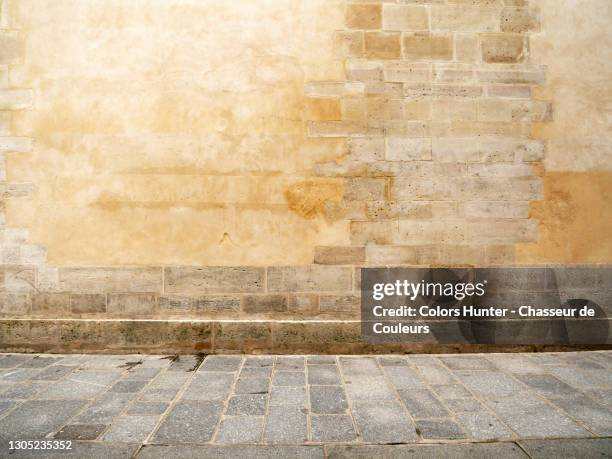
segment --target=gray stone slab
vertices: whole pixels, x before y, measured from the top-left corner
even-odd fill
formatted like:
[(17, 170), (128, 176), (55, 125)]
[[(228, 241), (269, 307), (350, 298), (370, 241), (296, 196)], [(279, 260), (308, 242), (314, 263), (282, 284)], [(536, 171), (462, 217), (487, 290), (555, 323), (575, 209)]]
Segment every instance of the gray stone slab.
[(199, 356), (195, 355), (178, 355), (173, 357), (167, 371), (172, 372), (191, 372), (196, 371), (202, 362), (203, 358)]
[(6, 400), (4, 401), (0, 401), (0, 417), (3, 413), (7, 412), (21, 402), (14, 400)]
[(393, 400), (397, 397), (389, 384), (381, 375), (377, 377), (355, 377), (345, 381), (345, 387), (348, 397), (352, 400)]
[(111, 387), (110, 392), (117, 393), (135, 393), (139, 392), (147, 385), (148, 381), (138, 381), (126, 380), (122, 380), (117, 382)]
[(36, 356), (31, 359), (26, 360), (21, 366), (23, 368), (44, 368), (58, 362), (62, 359), (60, 358), (44, 356)]
[(304, 407), (306, 402), (306, 391), (305, 387), (277, 386), (272, 388), (270, 400), (270, 406), (293, 405), (297, 405), (300, 407)]
[(389, 379), (395, 387), (399, 389), (420, 388), (424, 388), (425, 384), (423, 380), (414, 369), (407, 367), (409, 366), (401, 367), (394, 366), (390, 367), (385, 367), (384, 371)]
[(487, 359), (493, 362), (494, 365), (501, 370), (511, 373), (518, 374), (541, 374), (546, 370), (542, 366), (535, 363), (524, 355), (522, 354), (493, 354), (491, 355), (487, 355)]
[(147, 438), (154, 429), (159, 419), (159, 416), (121, 416), (115, 420), (101, 438), (102, 441), (109, 442), (136, 443), (141, 443)]
[(322, 365), (332, 364), (336, 364), (336, 357), (331, 355), (309, 355), (311, 356), (307, 356), (307, 364), (310, 365), (317, 365), (324, 364)]
[(318, 364), (316, 365), (308, 365), (308, 383), (311, 385), (337, 385), (341, 384), (341, 381), (337, 366), (333, 365)]
[(432, 384), (445, 385), (454, 384), (458, 381), (456, 377), (447, 369), (443, 365), (439, 364), (433, 365), (417, 365), (416, 367), (419, 373), (427, 383)]
[(202, 364), (201, 364), (197, 372), (206, 372), (210, 371), (215, 372), (235, 372), (239, 370), (242, 364), (243, 359), (242, 356), (231, 356), (211, 355), (206, 357)]
[(78, 415), (74, 421), (83, 424), (110, 424), (114, 418), (122, 412), (134, 396), (134, 394), (116, 393), (106, 393), (97, 399)]
[(202, 446), (167, 446), (147, 445), (138, 452), (137, 459), (168, 459), (172, 458), (183, 459), (199, 459), (203, 458), (210, 459), (283, 459), (287, 458), (298, 459), (323, 459), (324, 455), (322, 447), (316, 446)]
[(0, 399), (7, 399), (20, 400), (32, 398), (37, 394), (47, 389), (50, 383), (48, 382), (29, 381), (27, 382), (12, 383), (10, 387), (4, 390), (0, 395)]
[(317, 442), (347, 442), (354, 441), (356, 436), (351, 417), (344, 415), (311, 415), (311, 421), (312, 441)]
[[(594, 389), (592, 390), (584, 390), (584, 393), (595, 401), (609, 410), (612, 410), (612, 389)], [(0, 393), (0, 399), (2, 396)]]
[(117, 381), (121, 377), (125, 370), (113, 369), (98, 370), (84, 369), (86, 370), (77, 369), (70, 375), (69, 379), (76, 381), (102, 385), (110, 385)]
[(68, 424), (61, 428), (54, 436), (55, 439), (64, 440), (95, 440), (107, 429), (108, 425), (102, 424)]
[(374, 358), (370, 357), (340, 357), (339, 360), (340, 366), (345, 379), (353, 378), (358, 376), (363, 377), (373, 377), (381, 375), (381, 371)]
[(612, 412), (584, 395), (577, 395), (572, 397), (551, 397), (550, 400), (558, 407), (559, 407), (569, 414), (571, 418), (580, 422), (591, 431), (600, 436), (612, 436)]
[(307, 410), (297, 405), (279, 405), (277, 406), (270, 406), (264, 436), (264, 441), (268, 443), (295, 444), (301, 444), (308, 440), (307, 423)]
[(557, 378), (551, 375), (545, 374), (532, 374), (528, 375), (516, 375), (517, 378), (536, 392), (546, 397), (573, 397), (581, 394), (576, 389), (561, 381)]
[(352, 407), (352, 413), (361, 437), (365, 442), (378, 444), (385, 443), (399, 443), (416, 442), (418, 438), (413, 424), (399, 403), (395, 401), (355, 401)]
[(305, 363), (305, 358), (302, 356), (282, 356), (276, 358), (275, 365), (277, 369), (283, 370), (304, 371)]
[(153, 387), (147, 387), (139, 396), (140, 400), (144, 401), (153, 402), (172, 402), (179, 392), (179, 389), (168, 389)]
[(183, 397), (186, 400), (198, 400), (221, 401), (227, 399), (232, 388), (235, 376), (231, 373), (209, 372), (198, 372), (193, 378)]
[(221, 416), (223, 409), (223, 404), (218, 402), (204, 401), (178, 402), (166, 416), (154, 436), (153, 441), (156, 443), (175, 444), (190, 443), (204, 443), (210, 441)]
[(528, 391), (525, 386), (511, 377), (499, 371), (457, 371), (456, 373), (467, 388), (480, 397), (493, 397), (493, 398), (510, 396)]
[(132, 380), (147, 381), (152, 379), (160, 373), (161, 369), (159, 368), (150, 368), (142, 367), (140, 368), (135, 368), (127, 372), (127, 373), (124, 377), (125, 380)]
[(42, 371), (33, 377), (32, 380), (37, 380), (56, 381), (61, 379), (67, 376), (76, 370), (77, 367), (73, 366), (57, 365), (53, 365), (46, 368)]
[(128, 415), (140, 415), (147, 416), (162, 415), (166, 411), (169, 406), (169, 402), (154, 402), (138, 401), (131, 404), (127, 412)]
[(18, 354), (5, 354), (0, 360), (0, 369), (4, 369), (17, 367), (24, 364), (28, 361), (33, 359), (36, 355)]
[(275, 386), (305, 386), (305, 373), (297, 371), (275, 371), (273, 376), (272, 383)]
[(606, 438), (604, 439), (567, 439), (545, 440), (521, 440), (520, 444), (529, 454), (534, 459), (540, 459), (559, 458), (570, 459), (601, 458), (612, 457), (612, 439)]
[(483, 356), (471, 355), (458, 355), (456, 356), (442, 356), (438, 358), (451, 370), (495, 370), (495, 366)]
[(449, 399), (445, 399), (444, 403), (449, 409), (455, 413), (470, 412), (476, 412), (481, 410), (486, 409), (477, 399), (472, 397), (472, 398)]
[(453, 444), (437, 445), (360, 446), (332, 446), (327, 449), (327, 459), (371, 459), (375, 458), (394, 459), (488, 459), (492, 458), (501, 459), (528, 459), (527, 455), (514, 443), (480, 444), (468, 444), (455, 445)]
[(185, 383), (191, 376), (194, 372), (172, 371), (167, 371), (162, 373), (153, 380), (148, 386), (150, 388), (157, 388), (174, 389), (181, 388)]
[(244, 359), (243, 367), (272, 367), (274, 364), (274, 360), (275, 360), (273, 356), (249, 356)]
[(445, 417), (449, 417), (449, 412), (434, 394), (431, 390), (425, 389), (419, 389), (417, 390), (411, 389), (399, 391), (400, 396), (406, 408), (413, 418), (417, 419)]
[(250, 378), (270, 378), (272, 374), (272, 366), (266, 367), (243, 367), (240, 373), (239, 377), (243, 379)]
[(264, 418), (261, 416), (240, 416), (236, 417), (226, 417), (222, 419), (218, 432), (215, 439), (215, 443), (228, 444), (251, 444), (260, 442), (262, 438), (263, 428), (263, 422)]
[(377, 358), (379, 365), (384, 366), (404, 366), (409, 365), (409, 361), (406, 357), (396, 356), (388, 356), (384, 357), (379, 357)]
[(455, 384), (451, 385), (436, 385), (432, 386), (432, 388), (439, 398), (443, 399), (450, 399), (467, 398), (471, 398), (472, 394), (463, 386), (459, 384)]
[(512, 438), (513, 432), (491, 413), (483, 407), (483, 409), (471, 412), (461, 411), (456, 412), (455, 417), (470, 438), (478, 440), (488, 440), (507, 439)]
[(235, 389), (234, 390), (235, 394), (264, 394), (269, 392), (270, 384), (270, 379), (252, 378), (248, 378), (246, 379), (239, 379), (236, 383)]
[(587, 437), (591, 434), (561, 412), (537, 397), (522, 394), (516, 397), (510, 397), (486, 400), (487, 405), (494, 411), (498, 418), (516, 432), (520, 437), (527, 438), (570, 437)]
[(18, 410), (14, 410), (0, 420), (0, 440), (31, 439), (39, 439), (43, 438), (48, 434), (56, 431), (79, 410), (84, 406), (85, 402), (81, 401), (63, 400), (36, 400), (23, 402), (20, 406)]
[(47, 389), (37, 394), (35, 398), (42, 399), (52, 399), (75, 400), (91, 400), (107, 390), (108, 388), (103, 386), (69, 380), (61, 380), (49, 385)]
[(13, 369), (4, 370), (0, 371), (0, 382), (11, 382), (9, 381), (17, 382), (26, 381), (31, 379), (38, 375), (43, 370), (39, 368), (11, 368)]
[(554, 367), (548, 369), (548, 373), (552, 374), (559, 379), (576, 388), (581, 389), (595, 389), (612, 388), (612, 372), (607, 369), (581, 369)]
[(346, 396), (342, 387), (340, 386), (310, 386), (310, 401), (312, 413), (323, 414), (344, 414), (348, 407)]
[(232, 397), (229, 401), (226, 413), (227, 416), (261, 416), (265, 414), (266, 407), (268, 396), (264, 394), (248, 394), (246, 395), (237, 395)]
[(451, 419), (436, 419), (434, 420), (417, 420), (416, 423), (417, 430), (424, 439), (429, 440), (457, 440), (466, 438), (466, 435), (461, 426)]

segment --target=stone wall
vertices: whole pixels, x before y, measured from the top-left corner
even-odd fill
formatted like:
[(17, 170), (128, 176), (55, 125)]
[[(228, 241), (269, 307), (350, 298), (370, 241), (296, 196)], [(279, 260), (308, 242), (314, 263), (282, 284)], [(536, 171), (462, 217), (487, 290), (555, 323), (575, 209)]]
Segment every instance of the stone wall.
[[(552, 263), (609, 263), (612, 259), (609, 225), (609, 141), (605, 128), (568, 132), (568, 107), (586, 104), (580, 116), (597, 120), (609, 111), (599, 93), (583, 89), (571, 94), (583, 72), (568, 73), (567, 43), (574, 39), (611, 44), (605, 26), (612, 13), (605, 1), (565, 3), (562, 13), (548, 0), (407, 0), (143, 1), (2, 0), (0, 14), (0, 134), (3, 200), (0, 308), (6, 347), (38, 350), (34, 336), (56, 336), (64, 351), (94, 342), (98, 351), (120, 334), (127, 350), (155, 319), (173, 329), (171, 340), (180, 348), (212, 350), (176, 320), (189, 320), (213, 336), (215, 327), (235, 329), (217, 349), (304, 351), (329, 344), (329, 352), (358, 351), (359, 269), (364, 266), (479, 266)], [(592, 58), (604, 83), (612, 73), (604, 53)], [(571, 219), (569, 234), (563, 236), (569, 209), (578, 207), (591, 221)], [(591, 153), (588, 163), (575, 152), (581, 148)], [(584, 244), (585, 225), (596, 233)], [(559, 34), (563, 22), (572, 33)], [(273, 343), (264, 340), (275, 329)], [(583, 165), (568, 172), (568, 164)]]

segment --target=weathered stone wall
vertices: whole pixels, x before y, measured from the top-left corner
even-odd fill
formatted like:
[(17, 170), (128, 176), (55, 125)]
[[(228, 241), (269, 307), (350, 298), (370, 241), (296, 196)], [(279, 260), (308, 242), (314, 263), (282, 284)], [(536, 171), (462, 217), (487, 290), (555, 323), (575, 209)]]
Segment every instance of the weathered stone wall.
[[(412, 265), (510, 265), (524, 263), (609, 263), (612, 259), (610, 185), (609, 97), (612, 66), (609, 62), (611, 8), (606, 0), (565, 2), (561, 9), (555, 0), (416, 0), (134, 1), (2, 0), (0, 14), (0, 137), (3, 194), (0, 315), (6, 319), (198, 319), (239, 327), (233, 340), (241, 346), (275, 326), (248, 320), (320, 320), (337, 329), (322, 340), (355, 336), (358, 316), (360, 266)], [(278, 333), (280, 345), (305, 332), (290, 329), (319, 325), (313, 321)], [(582, 52), (595, 42), (602, 52)], [(29, 335), (17, 327), (18, 343)]]

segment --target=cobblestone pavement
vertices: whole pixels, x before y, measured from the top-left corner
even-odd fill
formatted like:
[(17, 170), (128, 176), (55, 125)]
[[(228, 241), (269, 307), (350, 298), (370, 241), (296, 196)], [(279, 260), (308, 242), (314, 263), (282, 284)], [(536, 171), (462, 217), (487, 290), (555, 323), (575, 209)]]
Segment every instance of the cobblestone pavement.
[[(251, 458), (448, 457), (458, 458), (571, 457), (612, 457), (612, 352), (584, 352), (576, 353), (371, 356), (213, 356), (172, 356), (44, 355), (0, 354), (0, 457), (47, 457), (153, 458), (228, 457)], [(17, 451), (9, 455), (8, 441), (37, 439), (72, 440), (72, 450), (53, 454), (42, 451)]]

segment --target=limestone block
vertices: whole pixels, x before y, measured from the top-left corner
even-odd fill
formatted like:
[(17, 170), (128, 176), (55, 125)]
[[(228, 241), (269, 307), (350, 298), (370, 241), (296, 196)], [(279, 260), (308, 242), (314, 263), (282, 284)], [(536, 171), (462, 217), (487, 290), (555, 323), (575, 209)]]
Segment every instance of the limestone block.
[(392, 243), (395, 239), (398, 230), (396, 221), (387, 220), (383, 221), (352, 221), (350, 224), (351, 240), (351, 244), (356, 245), (377, 244), (382, 245)]
[(0, 265), (0, 274), (2, 281), (0, 284), (0, 292), (11, 293), (32, 293), (36, 290), (35, 283), (35, 268), (30, 265)]
[(317, 264), (336, 265), (340, 265), (359, 264), (365, 262), (365, 251), (364, 247), (316, 247), (315, 250), (314, 262)]
[(339, 292), (351, 290), (352, 274), (351, 269), (346, 267), (342, 267), (319, 265), (311, 265), (313, 266), (293, 267), (274, 267), (268, 268), (267, 278), (268, 284), (268, 290), (274, 292), (312, 292), (316, 291), (327, 292)]
[(422, 63), (391, 62), (384, 64), (384, 77), (386, 81), (393, 82), (428, 82), (430, 79), (430, 66)]
[(13, 63), (22, 58), (24, 51), (24, 41), (17, 33), (4, 30), (0, 32), (0, 64), (8, 64)]
[(35, 315), (48, 315), (58, 317), (70, 313), (70, 295), (66, 293), (37, 293), (32, 296), (32, 313)]
[(371, 59), (399, 59), (401, 52), (401, 44), (400, 42), (401, 34), (396, 32), (366, 32), (364, 37), (365, 53), (365, 57)]
[(482, 34), (480, 37), (482, 53), (482, 58), (484, 62), (493, 63), (518, 63), (527, 61), (529, 57), (529, 41), (524, 35), (516, 34)]
[(429, 27), (429, 21), (427, 9), (423, 6), (403, 5), (398, 5), (386, 3), (383, 6), (383, 30), (390, 30), (400, 31), (409, 30), (427, 30)]
[(403, 33), (403, 58), (411, 60), (431, 60), (435, 61), (444, 60), (452, 60), (454, 47), (453, 40), (453, 36), (449, 34), (421, 32), (414, 33)]
[(388, 137), (386, 140), (386, 149), (385, 158), (390, 161), (405, 161), (426, 160), (430, 160), (432, 156), (431, 143), (431, 139), (400, 137)]
[(431, 11), (431, 30), (462, 31), (476, 31), (480, 32), (487, 31), (495, 31), (499, 30), (500, 24), (500, 11), (496, 8), (485, 8), (462, 5), (452, 5), (447, 6), (432, 6)]
[(17, 110), (30, 108), (32, 106), (33, 98), (33, 93), (31, 90), (19, 89), (4, 89), (0, 91), (0, 110)]
[(533, 10), (526, 8), (507, 7), (502, 10), (501, 19), (501, 31), (504, 32), (520, 33), (531, 32), (537, 32), (540, 28), (540, 24), (538, 14)]
[(114, 293), (149, 292), (161, 292), (162, 284), (161, 280), (162, 276), (161, 268), (154, 267), (146, 268), (99, 268), (93, 267), (89, 268), (63, 267), (59, 269), (59, 290), (64, 291), (78, 293), (101, 293), (105, 292)]
[(108, 294), (107, 312), (111, 314), (131, 316), (146, 315), (150, 315), (156, 312), (157, 310), (159, 299), (157, 294), (133, 294)]
[(106, 313), (106, 294), (70, 294), (70, 308), (72, 313), (77, 314), (87, 314)]
[(31, 138), (21, 137), (0, 137), (0, 151), (11, 152), (26, 153), (32, 151), (33, 140)]
[(262, 292), (264, 287), (264, 269), (252, 267), (166, 267), (164, 274), (165, 283), (164, 288), (165, 293), (185, 293), (189, 294), (218, 293)]
[(350, 29), (380, 29), (382, 26), (382, 4), (358, 4), (350, 3), (346, 5), (345, 18), (346, 26)]
[(274, 313), (280, 313), (288, 311), (288, 297), (285, 295), (245, 295), (242, 300), (242, 311), (247, 314)]

